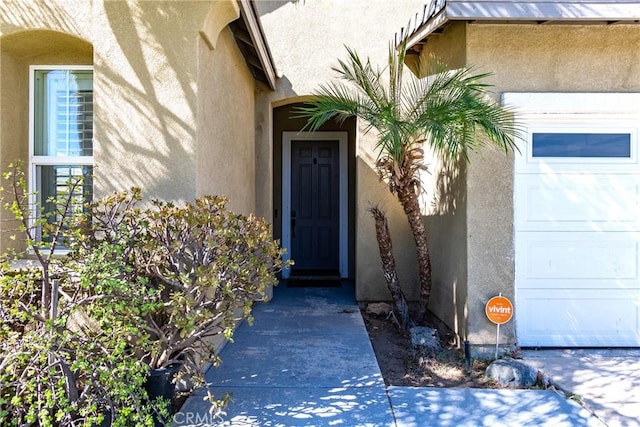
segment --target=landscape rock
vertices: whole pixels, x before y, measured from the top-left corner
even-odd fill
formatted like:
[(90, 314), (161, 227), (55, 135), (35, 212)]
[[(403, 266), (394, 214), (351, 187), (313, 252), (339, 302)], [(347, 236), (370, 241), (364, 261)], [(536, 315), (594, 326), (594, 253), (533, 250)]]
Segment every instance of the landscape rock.
[(382, 302), (378, 303), (371, 303), (367, 304), (366, 309), (366, 313), (379, 316), (387, 316), (392, 310), (392, 306), (387, 303)]
[(534, 385), (538, 377), (538, 371), (533, 367), (515, 359), (500, 359), (491, 363), (486, 370), (486, 376), (497, 381), (502, 387), (529, 387)]
[(545, 389), (553, 386), (553, 383), (551, 378), (543, 372), (538, 370), (537, 375), (537, 384), (538, 384)]
[(411, 341), (412, 347), (416, 350), (422, 351), (426, 350), (431, 351), (436, 351), (440, 349), (440, 341), (437, 330), (433, 328), (420, 326), (417, 326), (410, 329)]

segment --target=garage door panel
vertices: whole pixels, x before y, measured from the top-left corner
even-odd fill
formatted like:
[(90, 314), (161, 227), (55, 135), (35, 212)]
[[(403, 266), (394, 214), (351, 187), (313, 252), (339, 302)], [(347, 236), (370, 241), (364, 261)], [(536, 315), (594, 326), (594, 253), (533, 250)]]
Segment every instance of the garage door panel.
[(625, 175), (562, 175), (554, 174), (547, 176), (525, 174), (518, 176), (516, 190), (517, 230), (573, 230), (640, 230), (640, 177)]
[(520, 346), (640, 346), (640, 291), (608, 290), (582, 290), (578, 292), (563, 290), (520, 290), (516, 301), (518, 313), (516, 325)]
[(640, 262), (639, 243), (640, 233), (626, 233), (612, 232), (606, 233), (544, 232), (522, 232), (517, 234), (517, 254), (516, 268), (520, 286), (526, 286), (525, 281), (532, 279), (607, 279), (611, 280), (624, 279), (636, 280), (640, 278), (638, 266)]
[(503, 96), (516, 107), (524, 130), (518, 141), (519, 152), (514, 156), (515, 320), (519, 345), (528, 346), (640, 346), (640, 94), (510, 93)]

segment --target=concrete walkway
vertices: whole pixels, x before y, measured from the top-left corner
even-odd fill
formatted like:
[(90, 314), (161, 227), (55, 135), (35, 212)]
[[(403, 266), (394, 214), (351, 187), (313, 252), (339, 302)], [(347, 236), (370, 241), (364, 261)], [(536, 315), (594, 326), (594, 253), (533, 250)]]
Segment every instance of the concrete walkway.
[(528, 350), (523, 353), (524, 360), (549, 376), (555, 385), (568, 392), (573, 393), (582, 401), (584, 406), (611, 427), (640, 427), (640, 349), (564, 349), (562, 350)]
[(236, 330), (233, 343), (228, 344), (221, 353), (222, 365), (207, 372), (206, 377), (212, 391), (217, 397), (231, 392), (232, 399), (222, 420), (213, 419), (208, 413), (210, 406), (202, 399), (204, 392), (195, 392), (174, 417), (175, 426), (485, 426), (602, 426), (600, 422), (582, 407), (552, 391), (532, 390), (443, 389), (435, 388), (385, 387), (382, 377), (351, 287), (346, 285), (340, 288), (287, 288), (282, 285), (276, 289), (273, 302), (257, 304), (253, 312), (255, 321), (252, 327), (245, 323)]

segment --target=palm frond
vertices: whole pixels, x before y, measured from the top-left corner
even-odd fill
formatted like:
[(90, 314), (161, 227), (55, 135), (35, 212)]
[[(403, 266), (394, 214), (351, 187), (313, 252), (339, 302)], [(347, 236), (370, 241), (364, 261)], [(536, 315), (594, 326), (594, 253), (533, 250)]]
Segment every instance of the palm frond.
[(354, 84), (354, 89), (362, 91), (363, 95), (370, 99), (372, 103), (376, 104), (379, 109), (384, 105), (388, 103), (388, 97), (382, 79), (383, 70), (374, 70), (369, 60), (363, 62), (357, 53), (347, 46), (348, 57), (348, 61), (339, 60), (339, 66), (332, 69), (337, 72), (340, 78)]
[(395, 117), (401, 116), (400, 101), (402, 94), (404, 66), (406, 47), (406, 40), (404, 40), (398, 48), (390, 44), (388, 61), (389, 65), (389, 97), (390, 103), (393, 107)]
[[(387, 68), (388, 80), (383, 79), (384, 69), (374, 68), (368, 59), (364, 62), (355, 51), (347, 47), (347, 59), (339, 61), (335, 69), (341, 81), (320, 86), (313, 99), (305, 106), (298, 108), (296, 117), (303, 117), (308, 119), (305, 129), (315, 130), (328, 120), (335, 119), (340, 122), (351, 116), (356, 116), (378, 132), (377, 150), (379, 158), (402, 165), (405, 157), (412, 153), (418, 140), (425, 142), (441, 155), (454, 159), (460, 156), (467, 157), (469, 153), (489, 142), (507, 151), (515, 148), (514, 140), (518, 130), (514, 123), (513, 112), (500, 106), (489, 98), (490, 85), (483, 83), (490, 73), (476, 73), (469, 67), (456, 70), (447, 70), (445, 65), (434, 56), (419, 61), (418, 68), (424, 77), (405, 72), (406, 39), (396, 48), (390, 44)], [(479, 131), (488, 138), (476, 138)]]
[[(489, 75), (488, 73), (474, 74), (471, 68), (465, 68), (448, 73), (442, 73), (434, 78), (424, 96), (414, 101), (416, 106), (412, 111), (414, 123), (432, 147), (443, 156), (456, 159), (460, 154), (467, 159), (468, 153), (485, 145), (487, 139), (477, 138), (477, 131), (486, 134), (489, 142), (507, 151), (515, 148), (514, 140), (518, 130), (514, 124), (513, 112), (498, 105), (488, 97), (488, 85), (480, 81)], [(420, 96), (416, 88), (411, 96)]]

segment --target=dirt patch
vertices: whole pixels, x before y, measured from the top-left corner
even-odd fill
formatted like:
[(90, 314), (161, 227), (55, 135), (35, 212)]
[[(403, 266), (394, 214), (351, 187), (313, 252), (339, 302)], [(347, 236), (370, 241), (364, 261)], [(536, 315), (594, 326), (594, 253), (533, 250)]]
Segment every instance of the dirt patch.
[(453, 333), (434, 316), (429, 316), (425, 325), (438, 330), (442, 347), (440, 351), (427, 355), (414, 354), (409, 335), (401, 331), (394, 319), (383, 315), (368, 314), (361, 306), (361, 311), (368, 332), (386, 385), (407, 386), (436, 387), (499, 388), (495, 382), (485, 377), (484, 372), (489, 362), (473, 360), (467, 373), (463, 352), (456, 347)]

